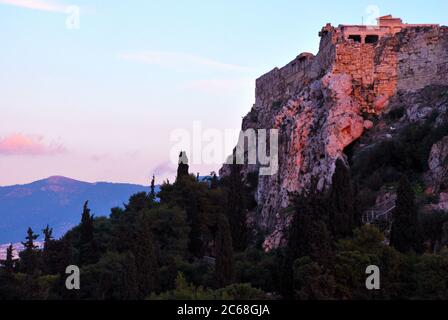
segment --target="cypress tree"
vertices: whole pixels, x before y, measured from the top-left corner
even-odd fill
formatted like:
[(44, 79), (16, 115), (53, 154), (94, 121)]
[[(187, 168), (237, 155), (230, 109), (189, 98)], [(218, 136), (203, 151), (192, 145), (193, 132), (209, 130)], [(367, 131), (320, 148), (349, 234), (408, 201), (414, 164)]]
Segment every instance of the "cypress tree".
[(128, 251), (125, 256), (124, 273), (124, 280), (123, 278), (124, 287), (123, 298), (127, 300), (133, 300), (137, 299), (138, 295), (138, 291), (137, 274), (134, 255)]
[(245, 187), (241, 175), (241, 165), (233, 164), (231, 167), (231, 172), (227, 182), (227, 211), (227, 215), (230, 227), (232, 238), (233, 247), (235, 251), (243, 251), (247, 248), (249, 237), (249, 233), (247, 225), (245, 193)]
[(155, 178), (154, 174), (151, 181), (150, 190), (150, 194), (149, 194), (151, 202), (154, 203), (156, 198), (155, 185)]
[(94, 239), (94, 217), (90, 214), (90, 210), (88, 207), (88, 201), (86, 201), (84, 205), (80, 227), (80, 237), (79, 258), (79, 262), (81, 266), (97, 262), (98, 258), (97, 246)]
[(390, 244), (402, 253), (407, 253), (411, 252), (420, 253), (423, 251), (423, 242), (418, 221), (418, 213), (415, 201), (415, 194), (409, 181), (406, 176), (403, 176), (400, 181), (397, 191), (397, 195), (396, 206), (393, 212), (393, 221), (391, 231)]
[(72, 264), (74, 259), (73, 256), (73, 247), (70, 240), (69, 240), (67, 236), (64, 237), (58, 241), (58, 247), (60, 248), (57, 261), (58, 262), (56, 270), (60, 273), (65, 273), (65, 271), (66, 267)]
[(55, 274), (60, 275), (58, 284), (56, 290), (59, 297), (64, 300), (73, 299), (79, 299), (79, 294), (80, 294), (78, 290), (71, 290), (73, 291), (66, 290), (65, 281), (67, 276), (65, 272), (67, 267), (68, 266), (76, 263), (74, 259), (73, 252), (73, 247), (71, 242), (68, 236), (65, 236), (59, 240), (55, 240), (52, 246), (52, 256), (51, 263), (49, 266), (49, 270), (51, 274)]
[(227, 218), (223, 217), (219, 217), (218, 225), (215, 242), (216, 250), (216, 267), (215, 265), (217, 281), (220, 287), (224, 287), (229, 285), (233, 282), (234, 278), (234, 264), (233, 253), (232, 240), (228, 223)]
[(199, 208), (197, 194), (191, 194), (192, 198), (186, 209), (188, 221), (190, 225), (189, 242), (189, 251), (195, 256), (199, 258), (203, 256), (204, 247), (203, 234), (203, 215)]
[(327, 198), (316, 191), (316, 186), (313, 186), (310, 192), (305, 192), (300, 195), (295, 195), (293, 202), (295, 212), (292, 223), (289, 229), (288, 240), (288, 244), (283, 262), (280, 290), (285, 298), (294, 298), (294, 285), (293, 266), (295, 261), (300, 258), (308, 257), (319, 265), (325, 268), (331, 265), (333, 256), (332, 245), (333, 240), (328, 227), (328, 202)]
[(217, 174), (215, 172), (211, 172), (210, 187), (210, 189), (214, 190), (218, 188), (218, 186), (219, 180), (218, 182)]
[(352, 235), (352, 232), (355, 227), (355, 222), (354, 195), (349, 170), (341, 159), (338, 159), (336, 163), (336, 168), (332, 180), (332, 186), (330, 194), (330, 222), (331, 230), (335, 239), (339, 239), (348, 237)]
[(327, 200), (325, 196), (321, 195), (316, 191), (312, 191), (295, 197), (294, 202), (295, 214), (289, 232), (288, 251), (288, 255), (295, 260), (302, 257), (309, 257), (318, 263), (325, 266), (329, 265), (330, 259), (332, 255), (332, 237), (328, 227), (328, 211)]
[(189, 175), (189, 171), (188, 158), (186, 154), (186, 152), (182, 151), (179, 156), (179, 159), (177, 172), (177, 176), (176, 180), (178, 180), (183, 177)]
[(146, 217), (142, 216), (139, 220), (139, 222), (133, 253), (135, 260), (136, 271), (137, 275), (138, 291), (139, 298), (146, 298), (149, 294), (158, 290), (159, 284), (159, 265), (158, 263), (150, 225)]

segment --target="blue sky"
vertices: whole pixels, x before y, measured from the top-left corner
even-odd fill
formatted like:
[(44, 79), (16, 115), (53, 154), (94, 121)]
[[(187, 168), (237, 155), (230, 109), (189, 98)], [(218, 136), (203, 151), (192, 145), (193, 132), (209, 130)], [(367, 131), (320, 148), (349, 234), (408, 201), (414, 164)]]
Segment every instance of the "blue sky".
[[(191, 130), (194, 121), (200, 121), (203, 127), (221, 130), (241, 127), (241, 119), (250, 109), (254, 101), (254, 82), (257, 77), (277, 66), (282, 66), (304, 51), (316, 53), (319, 41), (318, 30), (329, 21), (332, 25), (358, 23), (373, 18), (368, 8), (375, 5), (380, 15), (392, 14), (409, 23), (433, 23), (448, 24), (448, 5), (446, 1), (352, 1), (194, 0), (184, 1), (128, 0), (88, 1), (0, 0), (0, 38), (2, 42), (0, 52), (0, 185), (23, 183), (53, 175), (63, 175), (82, 180), (147, 183), (154, 172), (160, 179), (173, 178), (173, 166), (168, 164), (171, 131), (181, 128)], [(66, 27), (68, 5), (76, 5), (81, 9), (79, 29), (71, 30)], [(202, 165), (191, 168), (204, 174), (219, 167)]]

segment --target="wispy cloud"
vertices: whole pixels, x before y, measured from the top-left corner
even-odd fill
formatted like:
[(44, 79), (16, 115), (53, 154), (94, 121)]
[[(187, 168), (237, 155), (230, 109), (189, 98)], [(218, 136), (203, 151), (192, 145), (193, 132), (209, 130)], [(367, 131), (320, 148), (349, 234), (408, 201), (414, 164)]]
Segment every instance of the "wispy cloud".
[(35, 10), (55, 12), (66, 12), (66, 6), (52, 1), (34, 0), (0, 0), (0, 4), (9, 5), (28, 9)]
[(123, 53), (118, 55), (119, 58), (125, 60), (138, 62), (150, 65), (155, 65), (169, 68), (180, 69), (195, 68), (199, 67), (226, 71), (241, 72), (250, 72), (254, 71), (253, 69), (248, 67), (232, 64), (220, 62), (215, 60), (199, 56), (184, 53), (174, 52), (148, 51), (143, 52)]
[(46, 143), (43, 136), (35, 135), (11, 134), (11, 135), (1, 138), (0, 136), (0, 155), (10, 156), (17, 155), (36, 156), (49, 155), (53, 155), (60, 154), (66, 152), (66, 150), (61, 144), (54, 142)]
[(243, 90), (251, 90), (255, 84), (253, 78), (236, 78), (234, 79), (215, 79), (197, 80), (186, 83), (183, 87), (184, 89), (198, 91), (205, 93), (212, 94), (228, 94), (228, 92)]
[(109, 159), (110, 158), (110, 154), (108, 153), (104, 153), (102, 154), (94, 154), (90, 156), (90, 160), (95, 161), (93, 162), (98, 162)]
[(170, 162), (165, 162), (161, 163), (154, 168), (153, 171), (156, 176), (164, 176), (175, 175), (176, 171), (176, 167)]

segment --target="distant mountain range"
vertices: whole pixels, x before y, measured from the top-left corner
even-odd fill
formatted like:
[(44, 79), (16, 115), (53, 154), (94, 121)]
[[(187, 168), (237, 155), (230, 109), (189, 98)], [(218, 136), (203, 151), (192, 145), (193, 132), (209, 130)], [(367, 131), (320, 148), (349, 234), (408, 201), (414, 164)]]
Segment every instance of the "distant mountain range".
[(140, 185), (101, 182), (95, 183), (89, 183), (75, 180), (64, 177), (55, 176), (28, 184), (3, 187), (0, 187), (0, 244), (23, 241), (28, 227), (32, 227), (36, 234), (41, 234), (42, 229), (48, 224), (54, 229), (54, 236), (61, 237), (65, 232), (79, 223), (84, 202), (88, 199), (91, 212), (97, 216), (109, 216), (111, 207), (123, 207), (123, 204), (128, 202), (130, 196), (139, 192), (149, 192), (149, 187)]
[[(14, 259), (18, 259), (19, 257), (19, 253), (24, 250), (24, 247), (22, 243), (13, 243), (13, 257)], [(7, 251), (7, 250), (10, 245), (11, 244), (1, 244), (0, 247), (0, 263), (2, 263), (5, 259), (6, 261)], [(38, 247), (36, 248), (42, 249), (44, 245), (44, 243), (42, 242), (35, 242), (34, 244)]]

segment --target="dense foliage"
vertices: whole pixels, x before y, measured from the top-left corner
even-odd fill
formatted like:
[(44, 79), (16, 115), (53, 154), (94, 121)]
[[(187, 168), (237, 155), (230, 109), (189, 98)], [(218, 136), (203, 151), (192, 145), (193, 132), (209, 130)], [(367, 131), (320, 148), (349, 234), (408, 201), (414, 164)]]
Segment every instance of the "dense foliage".
[[(187, 174), (188, 168), (184, 162), (180, 163), (179, 175), (174, 184), (164, 183), (159, 193), (155, 194), (153, 178), (151, 192), (132, 195), (124, 208), (112, 208), (109, 218), (97, 218), (92, 215), (86, 202), (81, 214), (81, 223), (60, 239), (53, 239), (51, 227), (44, 228), (45, 245), (43, 249), (38, 249), (35, 243), (37, 235), (29, 228), (24, 242), (25, 250), (20, 253), (20, 260), (14, 260), (12, 246), (8, 249), (7, 256), (0, 269), (0, 299), (278, 299), (448, 299), (448, 293), (448, 226), (448, 216), (441, 212), (417, 222), (418, 206), (413, 202), (414, 190), (406, 180), (402, 180), (399, 190), (396, 218), (392, 227), (392, 246), (388, 245), (384, 233), (374, 226), (360, 226), (358, 196), (353, 189), (350, 172), (344, 162), (338, 161), (332, 187), (327, 193), (309, 192), (293, 195), (291, 210), (293, 214), (286, 247), (267, 252), (262, 249), (259, 234), (247, 224), (247, 213), (254, 209), (254, 200), (251, 195), (257, 177), (248, 177), (243, 183), (240, 168), (235, 165), (229, 177), (219, 180), (214, 173), (206, 180)], [(66, 270), (67, 265), (78, 265), (81, 270), (81, 289), (70, 291), (65, 288)], [(381, 271), (381, 290), (366, 290), (366, 268), (370, 265), (378, 265)]]

